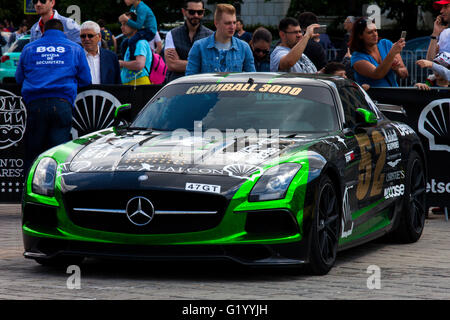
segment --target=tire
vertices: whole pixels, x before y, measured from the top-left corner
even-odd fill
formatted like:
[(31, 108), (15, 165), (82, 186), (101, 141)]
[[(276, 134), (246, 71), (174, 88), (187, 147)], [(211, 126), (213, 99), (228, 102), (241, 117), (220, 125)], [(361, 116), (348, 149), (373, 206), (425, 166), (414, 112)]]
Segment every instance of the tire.
[(316, 200), (316, 206), (314, 210), (314, 215), (311, 227), (310, 249), (309, 258), (309, 263), (305, 269), (310, 273), (316, 275), (325, 275), (331, 270), (336, 260), (339, 236), (341, 223), (340, 222), (340, 212), (338, 200), (334, 185), (328, 176), (322, 176), (319, 185)]
[(412, 151), (408, 160), (406, 176), (405, 190), (404, 199), (402, 205), (402, 210), (400, 216), (400, 221), (398, 226), (393, 233), (393, 237), (397, 242), (404, 243), (412, 243), (418, 241), (423, 231), (426, 215), (426, 204), (425, 200), (426, 192), (426, 185), (423, 162), (417, 152)]
[(61, 268), (66, 267), (70, 265), (79, 265), (83, 262), (84, 258), (85, 257), (71, 256), (60, 256), (62, 257), (57, 256), (59, 257), (47, 258), (34, 258), (35, 261), (39, 264), (43, 266), (50, 267), (54, 267)]

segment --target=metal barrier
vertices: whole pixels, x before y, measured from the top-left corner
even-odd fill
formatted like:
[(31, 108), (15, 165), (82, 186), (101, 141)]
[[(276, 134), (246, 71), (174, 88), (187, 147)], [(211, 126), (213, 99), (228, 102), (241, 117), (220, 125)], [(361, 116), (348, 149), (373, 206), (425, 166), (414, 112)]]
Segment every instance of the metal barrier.
[(413, 86), (417, 83), (423, 83), (427, 80), (428, 75), (432, 73), (429, 69), (425, 68), (423, 69), (418, 66), (416, 62), (421, 59), (426, 59), (427, 50), (419, 50), (415, 51), (403, 50), (401, 54), (404, 63), (409, 73), (408, 77), (404, 79), (398, 79), (399, 86), (404, 87)]
[[(400, 87), (410, 87), (417, 83), (424, 83), (429, 75), (433, 72), (426, 68), (422, 69), (416, 63), (416, 61), (422, 59), (426, 59), (427, 50), (419, 50), (415, 51), (403, 50), (401, 54), (404, 63), (409, 72), (409, 76), (404, 79), (398, 79), (398, 83)], [(336, 61), (336, 59), (341, 53), (342, 49), (337, 49), (333, 48), (326, 51), (328, 61)]]

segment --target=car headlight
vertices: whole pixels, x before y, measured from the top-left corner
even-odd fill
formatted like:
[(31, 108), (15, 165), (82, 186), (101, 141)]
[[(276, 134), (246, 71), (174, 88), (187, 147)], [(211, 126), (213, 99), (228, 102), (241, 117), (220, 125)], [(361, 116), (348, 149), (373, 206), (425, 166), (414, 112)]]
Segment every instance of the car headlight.
[(261, 177), (255, 185), (252, 190), (249, 196), (249, 201), (264, 201), (282, 199), (286, 196), (287, 190), (294, 177), (301, 168), (301, 165), (297, 163), (286, 163), (273, 167), (267, 170)]
[(57, 164), (55, 160), (49, 157), (41, 159), (35, 170), (32, 182), (32, 192), (38, 194), (48, 196), (54, 196), (55, 178), (56, 174)]

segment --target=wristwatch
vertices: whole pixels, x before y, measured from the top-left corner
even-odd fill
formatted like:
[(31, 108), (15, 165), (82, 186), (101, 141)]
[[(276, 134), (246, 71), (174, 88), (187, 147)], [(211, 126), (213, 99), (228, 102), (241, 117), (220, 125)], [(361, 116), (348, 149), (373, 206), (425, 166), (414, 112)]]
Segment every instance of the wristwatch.
[(430, 38), (436, 40), (437, 40), (437, 37), (436, 36), (432, 36), (431, 34)]

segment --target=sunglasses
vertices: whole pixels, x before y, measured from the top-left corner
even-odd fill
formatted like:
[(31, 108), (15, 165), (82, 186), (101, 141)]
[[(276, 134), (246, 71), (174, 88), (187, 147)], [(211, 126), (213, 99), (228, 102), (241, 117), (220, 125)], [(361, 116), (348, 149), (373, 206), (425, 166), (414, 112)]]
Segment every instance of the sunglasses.
[(95, 36), (97, 35), (93, 34), (80, 34), (80, 38), (85, 39), (83, 38), (89, 37), (87, 38), (91, 39)]
[(188, 15), (193, 15), (191, 16), (195, 15), (195, 13), (200, 16), (204, 14), (205, 10), (204, 9), (200, 10), (186, 9), (186, 11), (190, 14)]
[(366, 18), (362, 18), (358, 20), (357, 23), (357, 24), (361, 25), (365, 25), (373, 23), (375, 23), (375, 20), (373, 19)]
[(262, 53), (266, 55), (270, 53), (270, 52), (271, 51), (258, 48), (256, 48), (255, 47), (254, 52), (260, 54), (258, 53)]
[(41, 4), (44, 4), (48, 1), (46, 0), (34, 0), (32, 1), (35, 6), (39, 1)]

